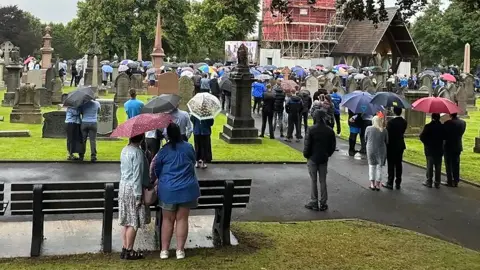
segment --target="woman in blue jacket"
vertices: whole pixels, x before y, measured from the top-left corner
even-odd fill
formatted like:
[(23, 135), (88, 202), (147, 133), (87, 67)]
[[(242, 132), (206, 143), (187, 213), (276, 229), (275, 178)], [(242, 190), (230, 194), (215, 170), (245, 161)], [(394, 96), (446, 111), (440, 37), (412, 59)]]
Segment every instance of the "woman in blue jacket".
[(159, 151), (152, 162), (154, 163), (152, 169), (158, 181), (158, 187), (159, 205), (162, 209), (161, 248), (160, 259), (167, 259), (169, 256), (169, 249), (174, 227), (176, 227), (176, 232), (177, 248), (176, 255), (177, 259), (183, 259), (185, 255), (184, 249), (188, 234), (188, 219), (191, 208), (196, 208), (198, 204), (197, 201), (200, 195), (200, 190), (194, 167), (195, 161), (195, 152), (192, 145), (182, 139), (179, 126), (172, 122), (167, 128), (168, 143)]
[(213, 119), (204, 120), (200, 120), (192, 115), (190, 119), (193, 124), (194, 144), (195, 145), (196, 159), (195, 167), (200, 168), (207, 169), (207, 163), (210, 163), (212, 160), (211, 137), (211, 128), (214, 123)]
[(252, 85), (252, 95), (254, 99), (253, 112), (254, 114), (255, 112), (256, 107), (257, 109), (257, 114), (260, 114), (260, 110), (263, 98), (264, 92), (266, 91), (266, 87), (264, 83), (256, 81)]

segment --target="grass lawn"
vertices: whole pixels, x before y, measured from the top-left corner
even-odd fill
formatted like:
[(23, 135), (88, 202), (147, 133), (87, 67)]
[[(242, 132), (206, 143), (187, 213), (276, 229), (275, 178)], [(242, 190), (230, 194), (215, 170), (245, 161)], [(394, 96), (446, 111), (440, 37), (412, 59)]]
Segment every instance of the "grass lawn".
[(62, 257), (48, 257), (0, 260), (0, 268), (5, 270), (38, 269), (58, 270), (63, 269), (222, 269), (249, 269), (253, 270), (272, 269), (278, 270), (303, 269), (326, 269), (330, 270), (367, 269), (375, 270), (402, 269), (432, 269), (439, 270), (444, 269), (471, 270), (480, 269), (480, 253), (449, 243), (423, 235), (400, 229), (363, 221), (349, 220), (335, 221), (301, 222), (293, 224), (265, 223), (234, 223), (233, 230), (240, 242), (239, 246), (214, 249), (203, 249), (187, 250), (187, 258), (179, 262), (172, 258), (161, 262), (157, 253), (148, 254), (146, 259), (138, 261), (120, 261), (118, 254), (106, 255), (81, 255)]
[[(41, 138), (42, 134), (42, 125), (18, 124), (10, 124), (9, 117), (11, 111), (11, 107), (0, 107), (0, 115), (5, 117), (4, 121), (0, 123), (0, 130), (30, 130), (31, 138), (0, 138), (0, 160), (52, 161), (57, 161), (66, 159), (66, 139), (47, 139)], [(213, 156), (215, 161), (241, 161), (262, 162), (273, 161), (278, 162), (282, 161), (286, 162), (293, 161), (305, 161), (301, 153), (275, 140), (263, 139), (263, 145), (230, 145), (219, 139), (219, 132), (223, 131), (223, 126), (226, 122), (226, 118), (223, 114), (216, 118), (212, 132), (212, 144)], [(118, 141), (97, 141), (98, 160), (103, 161), (115, 161), (119, 160), (119, 156), (122, 148), (126, 145), (126, 140)], [(125, 112), (121, 106), (117, 111), (117, 116), (120, 124), (126, 120)], [(56, 106), (54, 107), (41, 108), (43, 112), (47, 112), (57, 110)], [(145, 103), (150, 96), (139, 96)], [(113, 95), (111, 94), (103, 98), (113, 99)], [(90, 155), (88, 142), (86, 157)], [(67, 92), (73, 90), (73, 88), (67, 88)], [(3, 91), (0, 91), (0, 97), (3, 97)]]
[[(463, 146), (464, 150), (461, 156), (461, 163), (460, 172), (461, 178), (475, 182), (480, 184), (480, 175), (477, 170), (480, 163), (480, 154), (472, 152), (475, 142), (475, 137), (479, 137), (480, 121), (480, 111), (469, 112), (470, 119), (465, 119), (467, 124), (467, 128), (463, 138)], [(425, 167), (426, 163), (423, 145), (418, 137), (406, 138), (407, 149), (404, 155), (404, 160)], [(342, 115), (342, 138), (347, 139), (349, 135), (349, 129), (346, 120), (348, 116), (346, 115)], [(477, 100), (477, 107), (480, 108), (480, 100)], [(431, 121), (431, 120), (427, 115), (427, 123)], [(445, 167), (443, 165), (443, 171), (445, 171)]]

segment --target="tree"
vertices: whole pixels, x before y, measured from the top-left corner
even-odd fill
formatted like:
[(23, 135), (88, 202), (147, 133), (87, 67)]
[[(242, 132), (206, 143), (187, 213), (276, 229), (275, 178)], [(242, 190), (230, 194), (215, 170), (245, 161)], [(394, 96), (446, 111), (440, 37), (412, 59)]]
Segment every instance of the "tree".
[[(72, 28), (72, 24), (71, 22), (66, 25), (60, 23), (54, 24), (50, 24), (51, 29), (52, 41), (52, 46), (54, 49), (54, 54), (59, 56), (60, 58), (67, 59), (74, 59), (81, 58), (82, 54), (75, 45), (74, 38), (74, 32)], [(43, 29), (45, 29), (46, 25), (43, 25)]]
[(20, 48), (21, 57), (24, 57), (32, 54), (41, 47), (41, 34), (42, 32), (40, 20), (29, 13), (21, 10), (16, 6), (7, 6), (5, 7), (0, 7), (0, 43), (7, 41), (11, 41), (12, 43)]

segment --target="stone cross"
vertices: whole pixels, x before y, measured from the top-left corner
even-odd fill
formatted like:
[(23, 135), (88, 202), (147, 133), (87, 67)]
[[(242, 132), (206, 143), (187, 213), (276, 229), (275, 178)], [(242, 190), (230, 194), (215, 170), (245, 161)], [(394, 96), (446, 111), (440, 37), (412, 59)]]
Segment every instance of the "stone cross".
[(7, 41), (0, 45), (0, 49), (3, 50), (4, 54), (5, 64), (6, 65), (10, 64), (10, 54), (11, 50), (15, 47), (10, 41)]

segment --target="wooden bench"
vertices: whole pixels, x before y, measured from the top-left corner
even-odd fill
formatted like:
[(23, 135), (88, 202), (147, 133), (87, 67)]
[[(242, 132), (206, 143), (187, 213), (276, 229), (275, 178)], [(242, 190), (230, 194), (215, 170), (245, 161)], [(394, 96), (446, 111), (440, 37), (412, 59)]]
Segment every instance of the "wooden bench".
[(0, 183), (0, 216), (3, 216), (7, 207), (8, 202), (4, 200), (4, 187), (5, 187), (4, 183)]
[[(44, 219), (44, 214), (70, 214), (103, 213), (102, 232), (102, 251), (109, 254), (112, 250), (112, 233), (113, 213), (118, 211), (118, 182), (103, 183), (99, 182), (78, 182), (74, 183), (46, 183), (42, 184), (22, 183), (11, 184), (11, 215), (32, 215), (32, 231), (31, 256), (35, 257), (40, 255), (41, 246), (43, 241)], [(215, 218), (213, 226), (214, 236), (218, 236), (222, 245), (230, 245), (230, 225), (232, 208), (245, 208), (249, 202), (251, 185), (251, 179), (232, 179), (230, 180), (199, 180), (201, 195), (197, 209), (215, 209)], [(161, 235), (160, 231), (162, 216), (157, 206), (152, 206), (151, 210), (156, 211), (156, 232), (160, 243)]]

